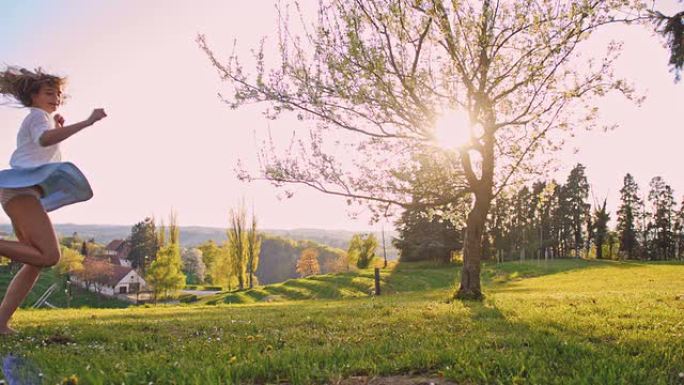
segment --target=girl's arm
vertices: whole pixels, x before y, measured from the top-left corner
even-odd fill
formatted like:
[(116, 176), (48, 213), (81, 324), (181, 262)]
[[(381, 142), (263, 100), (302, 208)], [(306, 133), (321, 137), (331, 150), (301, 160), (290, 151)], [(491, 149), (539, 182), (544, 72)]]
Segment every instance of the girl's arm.
[(40, 137), (39, 141), (41, 146), (45, 147), (54, 145), (59, 143), (70, 137), (85, 128), (91, 125), (107, 116), (103, 109), (95, 109), (89, 118), (81, 122), (66, 126), (62, 126), (63, 119), (57, 121), (58, 125), (57, 128), (45, 131)]

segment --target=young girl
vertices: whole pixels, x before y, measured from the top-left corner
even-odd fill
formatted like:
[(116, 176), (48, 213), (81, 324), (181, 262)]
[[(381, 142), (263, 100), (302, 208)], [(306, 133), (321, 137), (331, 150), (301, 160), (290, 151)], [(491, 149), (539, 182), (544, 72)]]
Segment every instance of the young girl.
[(16, 332), (8, 326), (9, 319), (28, 294), (36, 281), (42, 268), (55, 265), (60, 260), (60, 245), (47, 213), (66, 205), (90, 199), (93, 194), (87, 180), (77, 167), (70, 163), (61, 161), (59, 143), (107, 116), (103, 109), (95, 109), (87, 120), (65, 126), (63, 118), (58, 114), (52, 115), (62, 103), (62, 89), (66, 79), (45, 73), (40, 69), (33, 71), (10, 67), (0, 73), (0, 94), (11, 98), (29, 109), (29, 113), (23, 121), (17, 136), (17, 147), (10, 159), (11, 169), (0, 171), (0, 204), (11, 220), (18, 242), (0, 239), (0, 254), (24, 265), (9, 284), (0, 308), (0, 334), (11, 334)]

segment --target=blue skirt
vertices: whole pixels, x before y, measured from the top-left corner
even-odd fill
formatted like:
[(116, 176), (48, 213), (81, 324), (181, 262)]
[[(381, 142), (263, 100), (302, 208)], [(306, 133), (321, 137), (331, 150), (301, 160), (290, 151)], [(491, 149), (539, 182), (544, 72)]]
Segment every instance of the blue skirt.
[(69, 162), (60, 162), (58, 163), (48, 163), (37, 167), (27, 168), (13, 168), (0, 171), (0, 188), (22, 188), (34, 186), (40, 186), (44, 192), (41, 202), (47, 213), (67, 205), (88, 200), (94, 195), (87, 179), (75, 165)]

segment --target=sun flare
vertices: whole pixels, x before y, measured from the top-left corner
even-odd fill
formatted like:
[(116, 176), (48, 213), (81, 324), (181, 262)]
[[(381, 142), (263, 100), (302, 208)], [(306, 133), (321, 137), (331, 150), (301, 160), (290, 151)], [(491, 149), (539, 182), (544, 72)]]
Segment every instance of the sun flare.
[(434, 139), (440, 147), (448, 149), (456, 149), (468, 143), (470, 139), (470, 133), (471, 123), (467, 113), (461, 110), (447, 109), (437, 120), (434, 129)]

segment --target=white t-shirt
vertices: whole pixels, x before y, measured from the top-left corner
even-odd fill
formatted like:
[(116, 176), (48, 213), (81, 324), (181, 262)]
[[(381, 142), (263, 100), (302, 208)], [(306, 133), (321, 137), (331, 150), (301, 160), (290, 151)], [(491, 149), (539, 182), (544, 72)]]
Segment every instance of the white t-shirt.
[(22, 168), (35, 167), (48, 163), (61, 162), (61, 153), (59, 148), (59, 144), (45, 147), (41, 146), (39, 140), (42, 134), (46, 131), (54, 128), (54, 121), (47, 112), (39, 108), (29, 107), (30, 111), (22, 123), (17, 136), (17, 147), (11, 157), (10, 164), (11, 168)]

